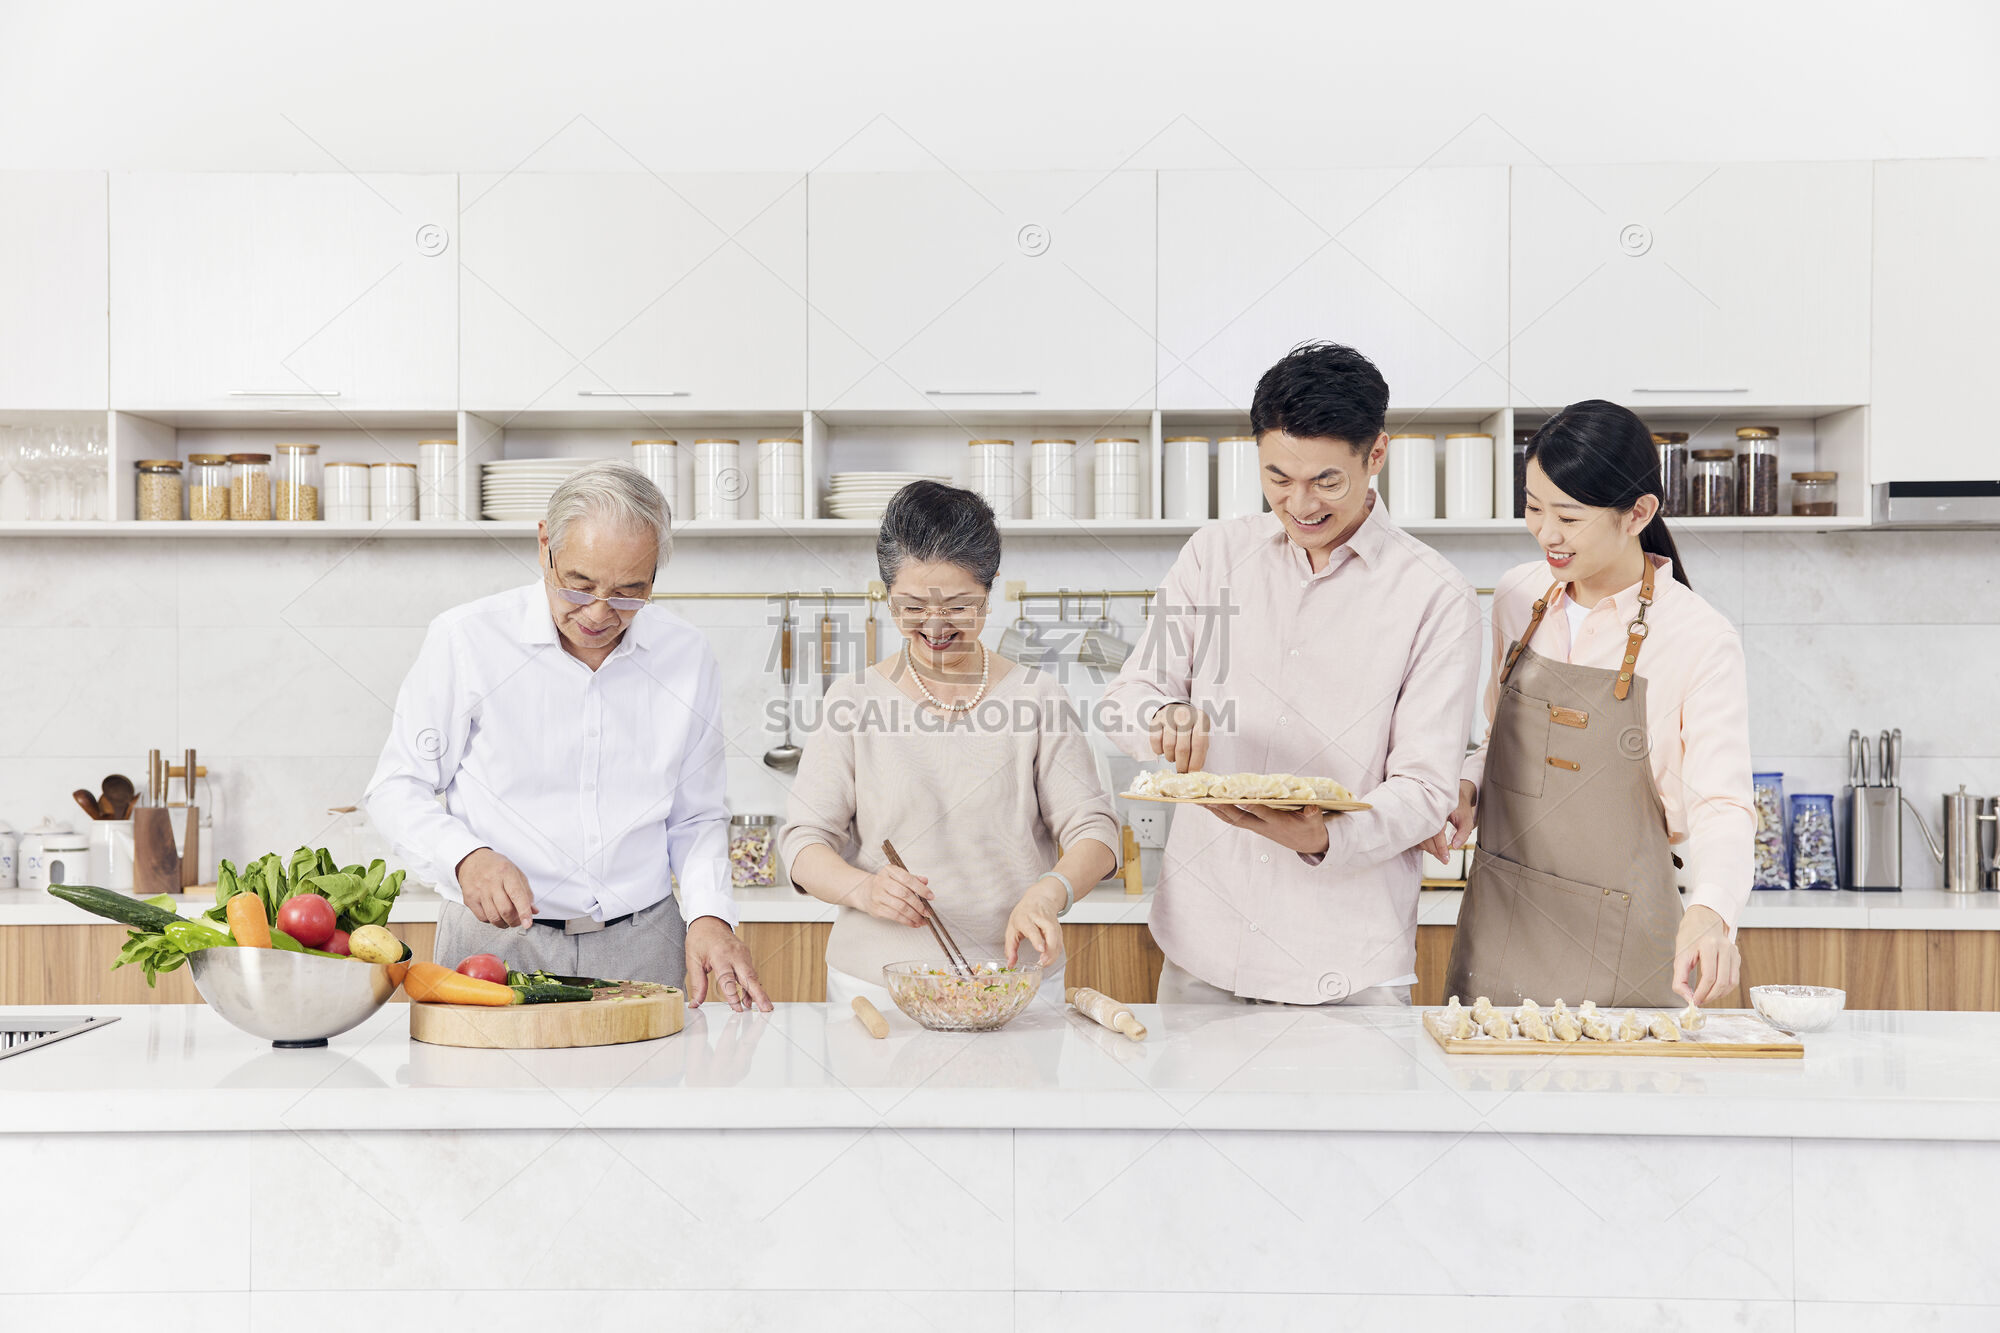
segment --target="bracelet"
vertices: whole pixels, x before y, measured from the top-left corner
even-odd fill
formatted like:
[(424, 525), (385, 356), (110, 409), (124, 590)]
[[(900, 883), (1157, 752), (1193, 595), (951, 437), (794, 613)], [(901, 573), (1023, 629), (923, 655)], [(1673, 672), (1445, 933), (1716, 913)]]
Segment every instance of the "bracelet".
[(1066, 892), (1065, 904), (1056, 914), (1059, 919), (1067, 915), (1074, 905), (1076, 896), (1074, 886), (1067, 876), (1058, 871), (1052, 869), (1044, 874), (1043, 878), (1053, 878), (1064, 887)]

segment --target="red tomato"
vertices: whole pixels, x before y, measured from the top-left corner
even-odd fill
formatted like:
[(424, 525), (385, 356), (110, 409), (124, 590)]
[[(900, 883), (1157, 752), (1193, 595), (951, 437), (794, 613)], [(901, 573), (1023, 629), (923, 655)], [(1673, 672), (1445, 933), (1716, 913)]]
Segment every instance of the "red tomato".
[(475, 954), (464, 959), (455, 970), (464, 975), (505, 985), (507, 978), (507, 967), (503, 960), (493, 954)]
[(324, 896), (308, 893), (292, 897), (279, 908), (276, 927), (308, 948), (324, 949), (337, 931), (336, 913)]
[(325, 951), (350, 957), (349, 932), (342, 930), (336, 929), (332, 936), (324, 946)]

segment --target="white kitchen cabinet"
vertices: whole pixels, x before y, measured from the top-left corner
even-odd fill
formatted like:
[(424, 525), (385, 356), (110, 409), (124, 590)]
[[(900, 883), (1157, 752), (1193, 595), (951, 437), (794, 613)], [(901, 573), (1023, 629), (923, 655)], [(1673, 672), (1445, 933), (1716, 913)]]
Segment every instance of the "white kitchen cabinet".
[(825, 411), (979, 415), (998, 411), (1143, 410), (1153, 406), (1155, 307), (1155, 176), (1150, 172), (815, 174), (810, 184), (811, 405)]
[(457, 400), (457, 182), (454, 176), (318, 174), (122, 174), (111, 177), (111, 392), (113, 407), (139, 409), (194, 409), (326, 407), (346, 411), (455, 408)]
[(20, 173), (0, 173), (0, 409), (103, 409), (106, 405), (107, 290), (106, 177), (101, 173)]
[(1776, 405), (1848, 406), (1868, 402), (1870, 171), (1868, 163), (1783, 163), (1777, 164), (1514, 167), (1512, 174), (1511, 247), (1511, 372), (1517, 406), (1547, 409), (1585, 398), (1609, 398), (1644, 412), (1647, 406), (1754, 407)]
[(1870, 481), (1992, 480), (2000, 476), (2000, 460), (1991, 443), (1993, 414), (1987, 389), (2000, 356), (2000, 252), (1993, 239), (1993, 219), (2000, 214), (2000, 160), (1887, 161), (1875, 165), (1876, 251), (1873, 296), (1873, 374), (1870, 429)]
[(726, 175), (522, 174), (464, 177), (462, 182), (461, 387), (464, 402), (474, 410), (803, 409), (806, 399), (806, 186), (803, 176), (747, 173)]
[(1503, 167), (1396, 170), (1165, 172), (1160, 177), (1160, 330), (1158, 365), (1161, 410), (1247, 409), (1260, 374), (1300, 341), (1322, 338), (1355, 346), (1381, 368), (1398, 412), (1447, 407), (1495, 408), (1506, 404), (1507, 278), (1507, 174)]

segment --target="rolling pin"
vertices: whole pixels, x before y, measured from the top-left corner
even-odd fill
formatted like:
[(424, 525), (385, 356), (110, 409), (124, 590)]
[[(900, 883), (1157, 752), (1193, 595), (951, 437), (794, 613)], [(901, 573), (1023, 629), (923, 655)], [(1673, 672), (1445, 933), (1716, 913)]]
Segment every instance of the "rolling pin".
[(1148, 1031), (1125, 1005), (1094, 989), (1085, 987), (1072, 987), (1065, 993), (1069, 1003), (1097, 1023), (1134, 1041), (1144, 1041)]
[(865, 996), (854, 996), (851, 1001), (851, 1009), (872, 1037), (879, 1040), (886, 1039), (889, 1033), (889, 1027), (881, 1013)]

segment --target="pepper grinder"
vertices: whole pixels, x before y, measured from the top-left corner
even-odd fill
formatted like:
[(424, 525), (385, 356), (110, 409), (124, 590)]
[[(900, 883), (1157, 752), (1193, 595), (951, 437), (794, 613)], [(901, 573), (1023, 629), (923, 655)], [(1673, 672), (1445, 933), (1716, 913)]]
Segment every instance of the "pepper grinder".
[(134, 893), (140, 897), (178, 893), (182, 887), (182, 864), (175, 845), (170, 812), (166, 806), (167, 765), (160, 750), (149, 750), (147, 791), (144, 804), (132, 809)]

